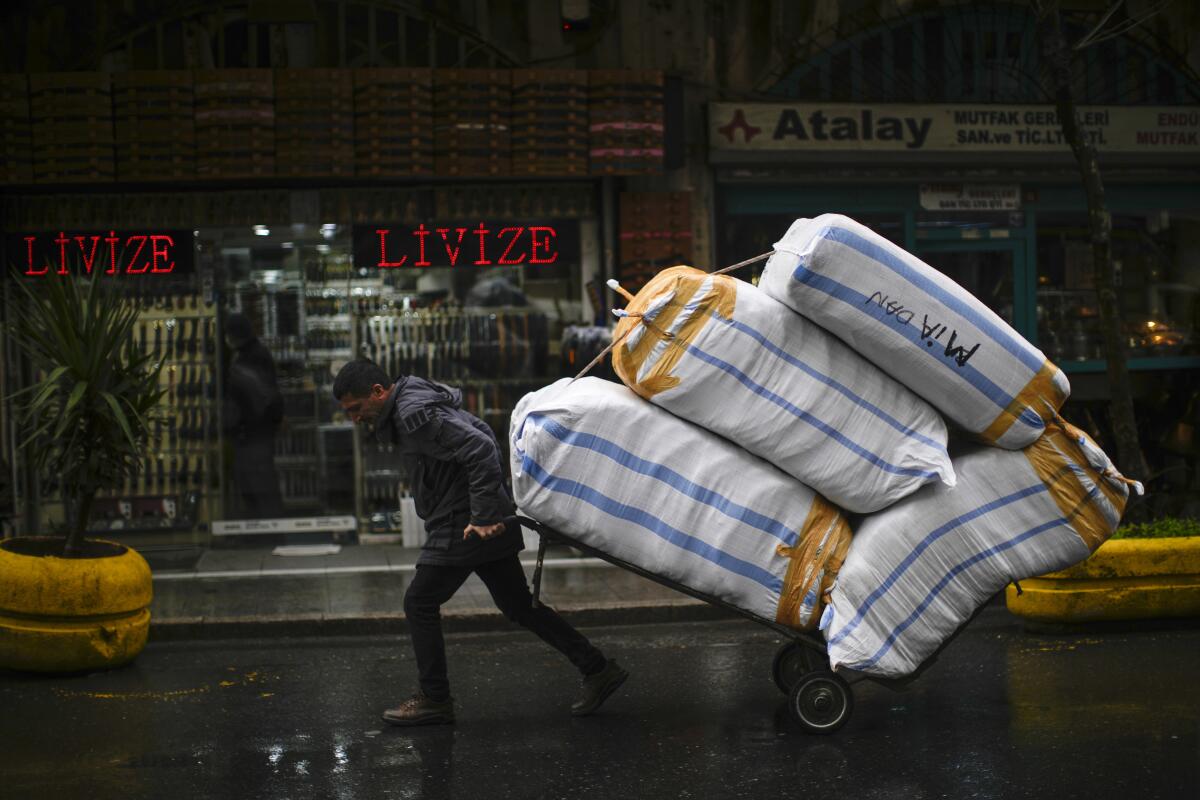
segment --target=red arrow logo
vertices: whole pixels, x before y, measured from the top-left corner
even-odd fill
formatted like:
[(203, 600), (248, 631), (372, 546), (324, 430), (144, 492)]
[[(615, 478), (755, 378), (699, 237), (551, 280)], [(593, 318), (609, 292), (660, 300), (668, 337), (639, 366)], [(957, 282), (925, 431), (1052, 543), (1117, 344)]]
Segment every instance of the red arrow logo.
[(740, 128), (743, 132), (744, 142), (748, 143), (757, 135), (762, 132), (762, 128), (752, 126), (747, 122), (744, 112), (742, 108), (736, 109), (730, 122), (726, 125), (718, 128), (719, 132), (723, 134), (731, 144), (734, 140), (734, 131)]

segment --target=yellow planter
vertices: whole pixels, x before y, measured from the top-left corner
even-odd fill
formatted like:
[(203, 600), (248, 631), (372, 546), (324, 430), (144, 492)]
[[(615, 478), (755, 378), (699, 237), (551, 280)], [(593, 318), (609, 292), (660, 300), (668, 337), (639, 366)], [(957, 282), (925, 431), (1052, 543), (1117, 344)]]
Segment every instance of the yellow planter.
[(1066, 570), (1020, 581), (1023, 592), (1019, 597), (1011, 583), (1006, 590), (1007, 606), (1011, 612), (1026, 619), (1041, 622), (1072, 623), (1139, 619), (1200, 617), (1200, 536), (1156, 539), (1123, 539), (1107, 541), (1088, 559)]
[(136, 551), (114, 543), (107, 543), (122, 552), (113, 556), (67, 559), (54, 556), (27, 555), (12, 551), (35, 539), (0, 541), (0, 667), (41, 672), (71, 672), (113, 667), (132, 661), (145, 646), (149, 629), (152, 580), (149, 565)]

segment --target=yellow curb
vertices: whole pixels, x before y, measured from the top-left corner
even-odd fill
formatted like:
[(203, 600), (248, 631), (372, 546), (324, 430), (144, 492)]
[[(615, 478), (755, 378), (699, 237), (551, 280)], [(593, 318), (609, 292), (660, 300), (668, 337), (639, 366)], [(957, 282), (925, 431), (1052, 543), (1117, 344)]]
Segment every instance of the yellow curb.
[(113, 557), (70, 559), (21, 555), (0, 548), (0, 667), (41, 672), (71, 672), (119, 666), (134, 659), (146, 645), (150, 619), (149, 607), (152, 597), (152, 576), (146, 561), (132, 549)]
[(1069, 579), (1131, 577), (1155, 575), (1200, 575), (1200, 537), (1176, 537), (1156, 539), (1121, 539), (1105, 541), (1088, 559), (1065, 570), (1048, 574), (1041, 577)]
[(1014, 586), (1007, 586), (1006, 599), (1010, 612), (1022, 618), (1044, 622), (1065, 623), (1138, 619), (1200, 617), (1200, 537), (1109, 540), (1088, 559), (1066, 570), (1020, 581), (1022, 594), (1018, 595)]

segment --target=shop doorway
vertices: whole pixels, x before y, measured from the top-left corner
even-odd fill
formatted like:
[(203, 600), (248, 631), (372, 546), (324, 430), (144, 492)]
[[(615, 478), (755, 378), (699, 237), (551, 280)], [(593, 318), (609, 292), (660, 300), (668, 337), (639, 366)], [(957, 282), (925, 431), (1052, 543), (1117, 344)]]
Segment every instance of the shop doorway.
[(977, 242), (963, 241), (916, 242), (916, 253), (921, 259), (963, 287), (1023, 335), (1029, 336), (1026, 304), (1019, 301), (1025, 274), (1025, 246), (1022, 240), (995, 241), (986, 240)]

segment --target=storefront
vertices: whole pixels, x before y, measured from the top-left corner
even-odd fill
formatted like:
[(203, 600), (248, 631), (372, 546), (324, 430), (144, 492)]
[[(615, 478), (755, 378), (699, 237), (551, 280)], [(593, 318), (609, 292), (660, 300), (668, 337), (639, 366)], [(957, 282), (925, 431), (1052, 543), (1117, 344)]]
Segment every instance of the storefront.
[[(6, 109), (0, 226), (13, 279), (35, 284), (75, 271), (120, 283), (139, 312), (136, 345), (161, 365), (166, 414), (153, 425), (137, 481), (106, 491), (93, 508), (91, 531), (130, 542), (144, 552), (202, 549), (225, 542), (325, 538), (419, 544), (423, 535), (395, 457), (346, 420), (330, 391), (335, 373), (348, 359), (366, 355), (393, 375), (414, 373), (461, 387), (465, 408), (490, 424), (506, 449), (508, 414), (521, 396), (579, 368), (606, 344), (607, 279), (639, 266), (654, 253), (624, 253), (618, 269), (617, 200), (625, 176), (646, 176), (653, 186), (665, 164), (664, 77), (658, 70), (559, 70), (419, 67), (211, 68), (12, 74), (0, 82), (0, 104)], [(52, 532), (64, 521), (55, 481), (39, 481), (19, 448), (19, 422), (5, 403), (2, 445), (7, 482), (6, 532)], [(251, 339), (262, 344), (253, 359), (269, 378), (267, 410), (240, 401), (238, 362)], [(7, 340), (0, 364), (6, 396), (36, 378)], [(683, 225), (673, 217), (647, 219), (655, 236)], [(6, 291), (5, 322), (20, 318), (21, 308)]]
[[(1053, 108), (1030, 106), (917, 106), (834, 104), (713, 104), (709, 109), (710, 155), (719, 183), (720, 262), (731, 263), (767, 250), (795, 218), (831, 212), (852, 216), (942, 271), (974, 293), (1070, 374), (1073, 390), (1070, 412), (1091, 430), (1103, 434), (1107, 382), (1098, 311), (1091, 281), (1091, 251), (1085, 198), (1077, 170), (1059, 136)], [(1151, 469), (1176, 470), (1175, 455), (1185, 456), (1187, 481), (1195, 479), (1194, 445), (1181, 451), (1172, 438), (1200, 405), (1194, 398), (1200, 387), (1200, 201), (1194, 189), (1200, 172), (1200, 110), (1190, 107), (1113, 107), (1083, 109), (1084, 126), (1098, 149), (1112, 224), (1113, 249), (1129, 364)]]
[[(509, 413), (521, 395), (569, 373), (580, 356), (562, 344), (595, 320), (604, 275), (601, 216), (604, 180), (522, 182), (514, 180), (375, 187), (217, 192), (59, 195), (31, 194), (6, 198), (6, 259), (18, 268), (6, 278), (35, 284), (91, 267), (91, 275), (120, 282), (140, 312), (136, 332), (138, 347), (161, 360), (166, 414), (153, 428), (137, 482), (102, 494), (93, 509), (91, 530), (161, 555), (239, 542), (335, 540), (419, 544), (422, 533), (394, 456), (346, 419), (330, 392), (337, 368), (357, 354), (372, 358), (391, 374), (420, 374), (462, 388), (465, 407), (489, 423), (504, 444)], [(234, 314), (269, 350), (283, 407), (268, 459), (242, 446), (238, 418), (248, 415), (230, 391), (230, 365), (235, 362)], [(49, 531), (62, 523), (63, 509), (52, 487), (38, 486), (17, 449), (16, 419), (5, 419), (5, 457), (16, 493), (14, 529)], [(10, 342), (4, 358), (7, 392), (29, 380)], [(248, 469), (265, 474), (278, 494), (241, 479)], [(21, 311), (10, 302), (5, 318), (12, 321)]]

